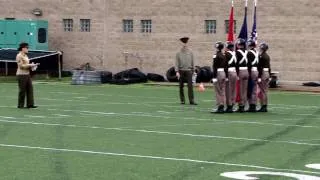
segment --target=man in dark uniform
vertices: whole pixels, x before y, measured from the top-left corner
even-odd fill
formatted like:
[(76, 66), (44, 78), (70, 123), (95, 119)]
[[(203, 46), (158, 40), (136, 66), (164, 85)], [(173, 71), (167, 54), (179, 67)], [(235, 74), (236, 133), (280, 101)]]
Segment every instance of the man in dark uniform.
[(257, 50), (256, 49), (256, 42), (252, 40), (249, 40), (248, 43), (248, 61), (249, 79), (250, 83), (249, 81), (248, 92), (248, 96), (249, 108), (247, 112), (256, 112), (257, 94), (257, 88), (258, 72), (258, 68), (257, 68), (259, 60), (259, 54)]
[(233, 107), (236, 102), (236, 83), (237, 79), (236, 64), (237, 60), (236, 58), (236, 54), (234, 50), (234, 44), (231, 42), (227, 42), (226, 45), (226, 50), (225, 55), (227, 63), (227, 69), (228, 69), (227, 73), (226, 92), (226, 100), (227, 108), (225, 112), (228, 113), (232, 113), (233, 111)]
[(188, 49), (187, 44), (189, 39), (188, 37), (179, 38), (183, 45), (180, 51), (176, 54), (176, 61), (175, 66), (176, 76), (177, 76), (179, 80), (180, 92), (180, 98), (181, 104), (185, 104), (184, 87), (184, 82), (187, 82), (188, 86), (188, 93), (189, 101), (190, 105), (197, 105), (194, 100), (194, 95), (193, 91), (192, 78), (194, 70), (194, 58), (193, 53)]
[(217, 110), (213, 110), (212, 113), (224, 113), (225, 95), (226, 78), (227, 70), (227, 62), (224, 54), (222, 51), (224, 47), (224, 44), (221, 42), (217, 42), (215, 45), (215, 46), (217, 50), (216, 54), (213, 57), (213, 77), (212, 81), (215, 87), (216, 97), (217, 106), (218, 106)]
[(267, 55), (268, 45), (265, 43), (263, 43), (259, 45), (260, 51), (258, 67), (258, 73), (259, 71), (258, 78), (258, 83), (260, 88), (261, 96), (261, 107), (259, 111), (260, 112), (267, 112), (268, 98), (267, 94), (268, 92), (268, 88), (270, 75), (271, 73), (270, 58), (268, 54)]
[(245, 105), (247, 101), (247, 97), (248, 79), (249, 75), (248, 70), (248, 62), (247, 55), (248, 51), (246, 49), (246, 41), (243, 39), (238, 39), (237, 46), (238, 50), (236, 52), (237, 61), (237, 65), (236, 68), (239, 79), (240, 89), (240, 96), (239, 107), (238, 112), (242, 113), (245, 112)]

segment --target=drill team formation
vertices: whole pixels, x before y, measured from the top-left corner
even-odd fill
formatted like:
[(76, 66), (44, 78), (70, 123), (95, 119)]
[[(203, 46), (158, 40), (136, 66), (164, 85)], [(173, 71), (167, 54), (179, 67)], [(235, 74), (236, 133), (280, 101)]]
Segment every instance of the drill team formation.
[[(235, 44), (229, 41), (225, 43), (219, 41), (215, 43), (216, 52), (213, 56), (213, 75), (212, 82), (214, 86), (216, 97), (217, 108), (212, 110), (212, 113), (234, 113), (234, 107), (238, 102), (238, 108), (235, 112), (267, 112), (268, 98), (267, 94), (271, 71), (270, 62), (270, 58), (267, 53), (269, 46), (265, 43), (261, 43), (258, 50), (255, 41), (251, 39), (246, 42), (244, 39), (239, 38)], [(182, 47), (176, 56), (176, 66), (175, 64), (176, 75), (179, 79), (180, 95), (181, 104), (185, 104), (184, 88), (184, 82), (187, 82), (188, 86), (188, 95), (190, 105), (197, 105), (194, 98), (192, 77), (195, 73), (193, 52), (188, 48), (187, 44), (189, 39), (188, 37), (184, 37), (179, 40), (182, 42)], [(257, 110), (257, 100), (260, 99), (260, 109)], [(249, 108), (246, 110), (245, 108), (248, 103)]]

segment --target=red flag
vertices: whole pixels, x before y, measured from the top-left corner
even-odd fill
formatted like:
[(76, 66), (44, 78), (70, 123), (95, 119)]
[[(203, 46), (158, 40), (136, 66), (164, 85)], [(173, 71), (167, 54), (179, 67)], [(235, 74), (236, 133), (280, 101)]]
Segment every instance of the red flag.
[[(229, 23), (228, 34), (227, 41), (232, 42), (234, 42), (234, 36), (235, 38), (234, 29), (234, 4), (233, 0), (232, 1), (232, 5), (229, 19)], [(240, 87), (239, 80), (237, 80), (236, 85), (236, 102), (240, 102)]]
[(229, 25), (228, 34), (227, 41), (233, 42), (234, 40), (234, 11), (233, 0), (232, 0), (232, 4), (229, 20)]

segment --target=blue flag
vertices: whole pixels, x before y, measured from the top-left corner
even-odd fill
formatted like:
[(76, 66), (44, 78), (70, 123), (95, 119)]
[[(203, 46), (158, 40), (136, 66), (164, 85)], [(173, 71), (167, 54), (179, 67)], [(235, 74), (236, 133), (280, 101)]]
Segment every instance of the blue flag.
[(250, 38), (257, 43), (258, 34), (257, 33), (257, 21), (256, 23), (257, 19), (256, 14), (257, 4), (257, 0), (255, 0), (254, 6), (253, 19), (253, 25), (252, 29), (251, 36)]
[(247, 0), (246, 1), (245, 8), (245, 12), (244, 19), (241, 30), (239, 34), (238, 38), (241, 38), (245, 40), (246, 41), (248, 40), (248, 36), (247, 21)]

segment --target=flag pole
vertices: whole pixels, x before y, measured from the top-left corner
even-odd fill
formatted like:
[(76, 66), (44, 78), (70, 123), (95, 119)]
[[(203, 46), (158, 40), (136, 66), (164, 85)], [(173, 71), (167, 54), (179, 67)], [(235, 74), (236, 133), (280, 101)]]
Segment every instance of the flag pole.
[(228, 32), (227, 41), (233, 42), (234, 40), (234, 2), (233, 0), (231, 1), (232, 5), (231, 10), (229, 18), (229, 23)]
[(257, 32), (257, 26), (256, 22), (257, 24), (256, 20), (257, 21), (256, 17), (257, 19), (256, 15), (257, 17), (256, 12), (257, 4), (257, 0), (254, 0), (253, 14), (252, 18), (253, 16), (252, 20), (253, 19), (252, 23), (252, 27), (251, 36), (250, 38), (256, 42), (257, 43), (258, 43), (257, 40), (258, 37)]
[(239, 38), (241, 38), (247, 41), (248, 37), (247, 24), (247, 8), (248, 0), (245, 0), (245, 11), (243, 23), (239, 34), (238, 37)]

